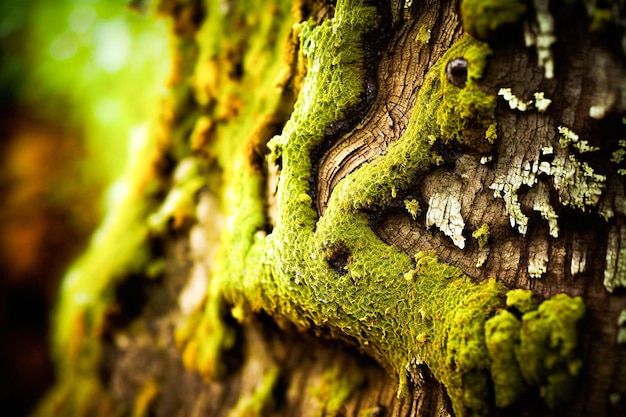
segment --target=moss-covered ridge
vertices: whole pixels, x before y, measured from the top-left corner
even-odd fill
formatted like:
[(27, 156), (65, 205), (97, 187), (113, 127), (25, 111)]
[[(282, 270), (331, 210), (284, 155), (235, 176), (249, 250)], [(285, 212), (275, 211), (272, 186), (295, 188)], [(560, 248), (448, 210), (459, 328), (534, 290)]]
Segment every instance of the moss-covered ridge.
[[(271, 159), (282, 161), (278, 195), (278, 215), (273, 232), (265, 238), (258, 233), (246, 255), (245, 265), (230, 265), (245, 273), (240, 280), (231, 280), (235, 275), (227, 268), (217, 277), (224, 295), (241, 311), (262, 309), (277, 317), (286, 317), (302, 327), (325, 327), (356, 340), (368, 352), (400, 375), (401, 391), (414, 365), (425, 363), (445, 386), (457, 415), (485, 415), (489, 409), (489, 397), (512, 398), (498, 401), (499, 406), (509, 405), (528, 385), (543, 386), (558, 373), (552, 367), (542, 368), (542, 376), (534, 380), (521, 373), (518, 356), (500, 342), (499, 349), (488, 349), (485, 335), (486, 323), (504, 307), (505, 287), (493, 279), (476, 285), (457, 268), (439, 262), (433, 253), (421, 253), (414, 259), (381, 241), (370, 228), (365, 210), (383, 208), (404, 192), (417, 177), (440, 160), (432, 148), (433, 143), (455, 140), (478, 149), (488, 146), (495, 140), (495, 98), (485, 94), (477, 87), (490, 52), (488, 47), (467, 36), (455, 44), (429, 71), (422, 86), (407, 130), (385, 155), (342, 180), (334, 190), (325, 215), (319, 219), (309, 189), (312, 166), (311, 153), (323, 140), (327, 128), (363, 97), (362, 43), (363, 35), (377, 29), (377, 9), (365, 2), (338, 1), (334, 18), (319, 25), (304, 23), (301, 27), (301, 45), (306, 55), (308, 72), (291, 118), (280, 135), (270, 141)], [(584, 309), (581, 300), (560, 296), (549, 302), (558, 306), (573, 304), (580, 313), (560, 327), (540, 314), (538, 319), (546, 328), (555, 327), (568, 340), (576, 339), (576, 323)], [(448, 62), (459, 57), (468, 62), (467, 82), (462, 89), (448, 83), (446, 68)], [(536, 362), (552, 351), (544, 339), (537, 337), (531, 343)], [(520, 335), (510, 338), (513, 352), (531, 318), (514, 319), (522, 324), (515, 327)], [(557, 351), (556, 362), (567, 364), (574, 350)], [(574, 365), (569, 374), (559, 373), (569, 385), (577, 372)], [(468, 125), (481, 127), (480, 134), (464, 135)], [(513, 395), (508, 385), (493, 382), (504, 379), (514, 381)]]

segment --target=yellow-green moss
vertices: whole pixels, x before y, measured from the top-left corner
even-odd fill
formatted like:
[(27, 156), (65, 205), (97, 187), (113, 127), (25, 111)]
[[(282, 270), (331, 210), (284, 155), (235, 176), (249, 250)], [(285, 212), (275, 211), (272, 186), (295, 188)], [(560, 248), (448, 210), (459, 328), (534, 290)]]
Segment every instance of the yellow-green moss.
[(563, 404), (570, 399), (574, 385), (582, 364), (577, 351), (577, 327), (584, 314), (585, 308), (580, 297), (570, 297), (564, 294), (559, 294), (539, 304), (531, 299), (532, 295), (530, 291), (516, 289), (507, 292), (507, 305), (512, 306), (524, 313), (520, 320), (511, 313), (503, 310), (487, 321), (485, 329), (487, 344), (492, 361), (491, 370), (497, 407), (506, 407), (512, 404), (530, 387), (536, 387), (546, 404), (553, 408)]
[(525, 380), (530, 384), (539, 386), (540, 395), (550, 407), (555, 407), (564, 403), (570, 399), (574, 386), (575, 378), (582, 366), (582, 362), (578, 356), (576, 351), (578, 340), (577, 327), (585, 312), (585, 307), (580, 297), (571, 298), (563, 294), (559, 294), (541, 304), (537, 310), (525, 313), (522, 318), (522, 326), (520, 334), (520, 345), (516, 352), (517, 361), (524, 366), (520, 368)]
[(154, 403), (159, 393), (159, 384), (152, 378), (148, 378), (142, 385), (136, 396), (133, 408), (132, 417), (145, 417), (150, 415), (151, 407)]
[(480, 249), (481, 249), (488, 243), (490, 236), (489, 227), (486, 223), (481, 225), (481, 227), (472, 232), (472, 237), (477, 240)]
[(260, 383), (252, 394), (240, 398), (235, 406), (228, 413), (227, 417), (259, 417), (267, 415), (275, 405), (274, 395), (280, 374), (278, 367), (273, 367), (266, 371)]
[(519, 345), (521, 323), (510, 311), (502, 310), (493, 317), (487, 321), (485, 328), (485, 337), (489, 354), (492, 359), (491, 370), (496, 406), (501, 408), (508, 407), (521, 397), (527, 390), (527, 386), (522, 376), (515, 354), (515, 347)]
[(177, 344), (183, 352), (183, 359), (187, 369), (196, 369), (207, 381), (224, 375), (220, 354), (231, 348), (234, 342), (234, 329), (222, 319), (228, 313), (223, 303), (223, 295), (236, 305), (235, 311), (242, 311), (238, 318), (243, 318), (249, 302), (243, 295), (249, 276), (259, 276), (261, 264), (255, 242), (262, 240), (267, 222), (265, 215), (265, 184), (261, 165), (265, 143), (282, 118), (290, 112), (290, 99), (285, 94), (285, 85), (277, 86), (278, 79), (283, 84), (288, 84), (292, 75), (283, 55), (297, 17), (291, 1), (267, 2), (259, 0), (233, 3), (226, 14), (222, 2), (210, 0), (205, 5), (207, 17), (198, 34), (200, 48), (193, 77), (194, 91), (198, 100), (210, 110), (210, 115), (201, 117), (202, 123), (210, 125), (209, 138), (201, 149), (220, 169), (212, 174), (219, 181), (214, 181), (211, 191), (219, 195), (221, 204), (220, 211), (227, 218), (219, 249), (212, 266), (209, 288), (203, 312), (197, 312), (180, 321), (177, 332)]
[(88, 373), (94, 371), (100, 356), (101, 347), (99, 339), (104, 330), (106, 315), (114, 302), (114, 294), (116, 283), (130, 274), (144, 274), (150, 267), (151, 256), (148, 241), (150, 234), (146, 218), (156, 205), (153, 193), (158, 187), (158, 181), (152, 169), (151, 148), (155, 144), (147, 141), (141, 149), (145, 154), (141, 160), (137, 154), (130, 162), (129, 168), (125, 176), (111, 187), (109, 212), (100, 227), (94, 234), (87, 250), (72, 267), (64, 278), (60, 289), (59, 300), (55, 314), (53, 349), (60, 377), (65, 378), (67, 373)]
[(539, 304), (532, 292), (533, 291), (521, 289), (514, 289), (507, 292), (506, 300), (506, 304), (508, 307), (512, 307), (516, 309), (522, 313), (526, 313), (530, 311), (535, 310)]
[(499, 29), (503, 26), (513, 24), (520, 21), (526, 12), (527, 4), (527, 0), (463, 0), (461, 4), (461, 11), (464, 29), (469, 33), (479, 39), (487, 39)]
[(408, 200), (404, 200), (404, 204), (407, 211), (412, 217), (414, 221), (421, 212), (419, 201), (415, 199), (406, 199)]
[(319, 407), (312, 415), (316, 417), (327, 416), (339, 416), (343, 415), (342, 410), (345, 404), (350, 398), (365, 382), (365, 378), (355, 362), (348, 362), (346, 363), (335, 363), (324, 371), (317, 384), (312, 387), (311, 393), (317, 400)]

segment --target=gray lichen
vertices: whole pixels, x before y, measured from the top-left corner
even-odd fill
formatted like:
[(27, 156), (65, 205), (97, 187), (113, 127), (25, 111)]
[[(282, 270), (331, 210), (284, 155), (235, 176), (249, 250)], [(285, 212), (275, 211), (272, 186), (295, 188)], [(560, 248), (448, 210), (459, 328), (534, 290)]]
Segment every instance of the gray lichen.
[(511, 88), (500, 88), (497, 95), (501, 96), (508, 104), (510, 109), (522, 112), (535, 108), (540, 113), (544, 113), (552, 102), (552, 100), (546, 98), (544, 92), (535, 92), (533, 95), (534, 99), (528, 100), (524, 100), (516, 96), (513, 93)]
[(460, 182), (452, 180), (450, 185), (439, 189), (430, 197), (428, 209), (426, 215), (426, 227), (435, 226), (441, 230), (446, 236), (450, 237), (455, 245), (462, 249), (465, 247), (465, 239), (462, 235), (465, 223), (461, 215), (461, 202), (459, 198), (462, 195)]
[(607, 247), (605, 260), (606, 264), (604, 274), (604, 285), (607, 290), (612, 293), (616, 288), (621, 287), (626, 288), (626, 225), (614, 225), (610, 228), (607, 243)]
[(525, 42), (527, 47), (535, 46), (537, 54), (538, 66), (544, 69), (544, 77), (551, 80), (554, 76), (554, 64), (551, 46), (556, 42), (556, 38), (554, 34), (554, 19), (549, 10), (549, 0), (534, 0), (535, 21), (526, 23), (524, 27)]

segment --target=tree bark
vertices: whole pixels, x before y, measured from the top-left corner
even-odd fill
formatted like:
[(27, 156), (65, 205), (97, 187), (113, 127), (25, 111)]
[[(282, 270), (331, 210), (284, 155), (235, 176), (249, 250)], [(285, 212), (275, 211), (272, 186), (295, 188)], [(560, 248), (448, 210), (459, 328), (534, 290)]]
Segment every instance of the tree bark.
[(624, 161), (626, 138), (625, 12), (622, 3), (490, 1), (282, 1), (253, 3), (160, 1), (157, 8), (172, 19), (175, 60), (162, 115), (136, 165), (124, 175), (130, 191), (102, 227), (100, 243), (93, 243), (65, 280), (56, 319), (55, 352), (59, 382), (37, 409), (38, 415), (237, 416), (242, 415), (302, 416), (567, 415), (622, 416), (626, 411), (626, 297)]

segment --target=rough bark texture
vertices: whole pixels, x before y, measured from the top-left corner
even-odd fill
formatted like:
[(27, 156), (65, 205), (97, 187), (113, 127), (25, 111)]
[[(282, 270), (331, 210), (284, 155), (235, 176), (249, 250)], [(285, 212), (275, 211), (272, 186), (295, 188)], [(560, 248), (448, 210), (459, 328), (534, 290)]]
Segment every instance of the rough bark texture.
[[(56, 350), (60, 380), (37, 413), (63, 415), (237, 416), (242, 415), (308, 416), (569, 415), (617, 416), (626, 414), (626, 318), (618, 319), (625, 309), (626, 209), (620, 152), (624, 152), (626, 95), (623, 41), (623, 6), (617, 1), (608, 19), (593, 2), (551, 3), (549, 13), (541, 13), (543, 2), (502, 2), (511, 15), (494, 14), (492, 26), (477, 24), (471, 13), (490, 2), (426, 1), (408, 2), (341, 2), (310, 1), (242, 6), (236, 2), (162, 1), (159, 8), (172, 16), (176, 54), (170, 91), (155, 138), (137, 172), (127, 174), (132, 188), (120, 228), (108, 231), (113, 247), (130, 232), (141, 236), (120, 260), (88, 252), (78, 269), (94, 283), (85, 303), (76, 301), (80, 278), (67, 279), (59, 311)], [(320, 242), (320, 252), (293, 253), (281, 248), (302, 247), (282, 239), (301, 226), (315, 236), (322, 235), (332, 215), (367, 223), (376, 245), (389, 246), (389, 257), (411, 264), (399, 281), (422, 280), (421, 261), (430, 255), (453, 283), (474, 292), (498, 284), (484, 323), (508, 310), (521, 321), (525, 308), (504, 303), (506, 289), (531, 289), (537, 301), (559, 300), (558, 293), (581, 297), (587, 310), (584, 319), (571, 325), (580, 331), (573, 352), (584, 361), (581, 370), (570, 361), (569, 377), (577, 382), (567, 401), (552, 402), (536, 383), (505, 409), (492, 380), (477, 379), (486, 393), (474, 402), (471, 380), (457, 381), (428, 349), (402, 346), (433, 341), (403, 322), (390, 330), (381, 324), (397, 313), (373, 311), (372, 316), (345, 318), (339, 295), (333, 312), (301, 302), (300, 293), (321, 306), (325, 292), (292, 290), (301, 283), (332, 287), (325, 279), (345, 280), (351, 288), (378, 277), (381, 284), (370, 298), (379, 299), (398, 276), (356, 274), (359, 258), (348, 238)], [(304, 150), (310, 163), (307, 177), (293, 180), (309, 184), (308, 192), (294, 198), (317, 217), (311, 226), (288, 192), (297, 150), (288, 147), (303, 135), (297, 130), (309, 116), (298, 101), (310, 100), (311, 109), (329, 97), (311, 93), (317, 64), (314, 30), (339, 19), (353, 17), (360, 54), (336, 58), (339, 83), (350, 84), (342, 58), (353, 65), (358, 85), (329, 123), (319, 127), (321, 138)], [(454, 93), (475, 88), (494, 114), (452, 105), (449, 118), (460, 117), (459, 128), (438, 120), (436, 136), (421, 138), (426, 153), (434, 157), (415, 168), (398, 188), (379, 181), (380, 199), (351, 197), (349, 183), (374, 166), (381, 178), (410, 168), (374, 164), (409, 135), (432, 132), (414, 121), (430, 126), (443, 110), (427, 114)], [(444, 54), (470, 41), (467, 32), (488, 42), (491, 49), (484, 72), (473, 78), (472, 58)], [(360, 9), (377, 14), (373, 24), (361, 22), (349, 12)], [(327, 264), (323, 279), (308, 255), (322, 254)], [(527, 48), (523, 39), (534, 34), (543, 46)], [(549, 346), (561, 349), (559, 332), (557, 323)], [(486, 348), (481, 321), (478, 332), (483, 352)], [(546, 35), (550, 17), (554, 16), (553, 33)], [(537, 92), (552, 100), (546, 109)], [(432, 84), (434, 93), (421, 101)], [(433, 322), (448, 320), (443, 312)]]

